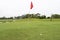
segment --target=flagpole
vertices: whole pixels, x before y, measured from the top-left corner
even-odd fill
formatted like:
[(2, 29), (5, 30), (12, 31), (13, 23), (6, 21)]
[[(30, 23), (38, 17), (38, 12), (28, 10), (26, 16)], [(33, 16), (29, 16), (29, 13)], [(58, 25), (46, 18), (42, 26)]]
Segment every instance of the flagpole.
[(50, 21), (52, 21), (52, 15), (51, 13)]
[(29, 15), (33, 7), (33, 5), (32, 1), (31, 1), (29, 13)]

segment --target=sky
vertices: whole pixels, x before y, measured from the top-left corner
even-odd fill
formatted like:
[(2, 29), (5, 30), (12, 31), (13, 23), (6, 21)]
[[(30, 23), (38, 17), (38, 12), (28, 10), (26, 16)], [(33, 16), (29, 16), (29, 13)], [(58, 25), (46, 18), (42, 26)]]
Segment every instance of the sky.
[[(32, 14), (33, 12), (34, 14), (39, 13), (42, 15), (51, 16), (49, 15), (56, 14), (60, 14), (60, 0), (4, 0), (0, 0), (0, 17), (4, 17), (3, 16), (7, 17), (16, 16), (20, 16), (28, 13)], [(30, 9), (30, 5), (31, 1), (33, 2), (33, 9)]]

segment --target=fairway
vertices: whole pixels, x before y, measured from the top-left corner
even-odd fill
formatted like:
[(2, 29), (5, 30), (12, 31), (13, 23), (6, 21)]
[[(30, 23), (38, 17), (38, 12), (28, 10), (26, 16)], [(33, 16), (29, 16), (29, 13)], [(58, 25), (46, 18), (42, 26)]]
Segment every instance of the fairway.
[(18, 19), (20, 20), (16, 20), (12, 22), (0, 23), (0, 40), (60, 40), (60, 19), (54, 19), (51, 21), (48, 19)]

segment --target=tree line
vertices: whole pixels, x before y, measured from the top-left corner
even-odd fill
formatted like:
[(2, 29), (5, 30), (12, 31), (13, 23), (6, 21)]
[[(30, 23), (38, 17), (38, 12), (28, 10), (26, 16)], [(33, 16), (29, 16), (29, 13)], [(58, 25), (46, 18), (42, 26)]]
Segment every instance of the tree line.
[(55, 18), (60, 18), (60, 15), (58, 14), (52, 14), (51, 17), (46, 17), (46, 15), (40, 15), (40, 13), (36, 13), (38, 14), (26, 14), (21, 16), (13, 17), (8, 17), (10, 18), (4, 17), (0, 17), (0, 19), (21, 19), (30, 18), (34, 18), (43, 19), (48, 19), (53, 18), (57, 19)]

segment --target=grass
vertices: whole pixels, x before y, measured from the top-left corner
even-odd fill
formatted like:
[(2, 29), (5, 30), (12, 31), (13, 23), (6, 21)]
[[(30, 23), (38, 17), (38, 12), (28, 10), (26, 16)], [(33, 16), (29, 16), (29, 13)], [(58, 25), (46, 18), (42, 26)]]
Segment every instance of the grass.
[(49, 19), (19, 19), (21, 20), (16, 20), (15, 22), (1, 23), (0, 24), (0, 40), (60, 40), (60, 19), (53, 19), (53, 21), (49, 21)]

